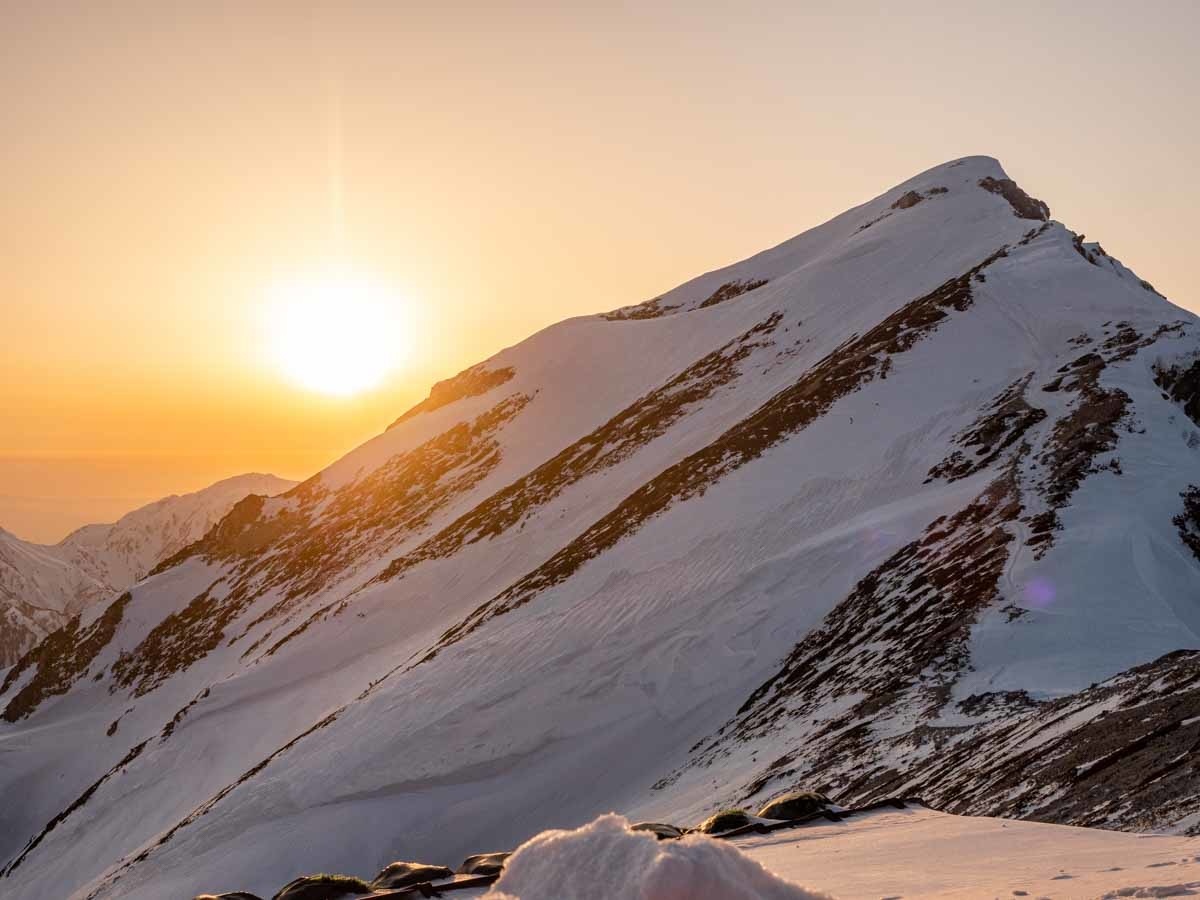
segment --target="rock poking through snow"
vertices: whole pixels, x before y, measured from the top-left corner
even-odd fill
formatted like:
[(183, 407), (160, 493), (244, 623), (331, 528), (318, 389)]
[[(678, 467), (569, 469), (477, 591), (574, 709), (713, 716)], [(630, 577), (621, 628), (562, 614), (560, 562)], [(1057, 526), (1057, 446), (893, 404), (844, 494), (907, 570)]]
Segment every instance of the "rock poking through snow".
[(820, 811), (832, 805), (831, 801), (822, 794), (809, 791), (787, 793), (771, 800), (761, 808), (756, 815), (760, 818), (783, 820), (797, 819)]
[(454, 873), (448, 867), (410, 862), (393, 862), (384, 868), (370, 884), (375, 891), (397, 889), (424, 882), (452, 878)]
[(827, 894), (814, 892), (779, 878), (729, 844), (693, 834), (678, 841), (658, 841), (650, 832), (632, 832), (626, 819), (610, 813), (574, 831), (547, 831), (522, 845), (508, 861), (503, 875), (484, 900), (720, 900), (830, 900)]

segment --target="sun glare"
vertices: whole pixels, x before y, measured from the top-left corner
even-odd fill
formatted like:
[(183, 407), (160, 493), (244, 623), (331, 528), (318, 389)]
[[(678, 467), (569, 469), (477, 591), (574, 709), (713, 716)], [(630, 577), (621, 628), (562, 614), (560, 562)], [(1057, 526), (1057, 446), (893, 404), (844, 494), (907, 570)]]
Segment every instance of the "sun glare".
[(400, 299), (375, 280), (344, 268), (330, 268), (278, 283), (271, 289), (267, 306), (266, 333), (272, 362), (289, 380), (306, 389), (337, 396), (351, 396), (375, 386), (402, 361), (408, 349)]

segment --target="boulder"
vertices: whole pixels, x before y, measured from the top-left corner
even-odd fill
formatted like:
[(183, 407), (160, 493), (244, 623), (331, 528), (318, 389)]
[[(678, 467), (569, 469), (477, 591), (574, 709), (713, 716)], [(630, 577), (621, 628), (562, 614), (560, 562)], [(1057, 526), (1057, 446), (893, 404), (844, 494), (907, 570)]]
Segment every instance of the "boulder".
[(642, 822), (629, 826), (632, 831), (648, 831), (654, 833), (659, 840), (670, 839), (676, 839), (683, 836), (683, 831), (675, 826), (662, 823)]
[(301, 877), (289, 882), (271, 900), (340, 900), (372, 893), (372, 887), (361, 879), (352, 876), (321, 873)]
[(742, 827), (751, 823), (750, 816), (742, 809), (726, 809), (718, 812), (708, 818), (696, 830), (706, 834), (716, 834)]
[(420, 883), (452, 878), (454, 873), (448, 867), (410, 862), (394, 862), (383, 868), (371, 883), (373, 890), (388, 890), (401, 888)]
[(500, 873), (511, 852), (495, 852), (491, 853), (479, 854), (468, 857), (457, 870), (458, 874), (482, 876), (483, 875), (491, 875)]
[(771, 800), (758, 811), (757, 816), (761, 818), (780, 820), (788, 820), (800, 818), (823, 810), (832, 805), (831, 801), (823, 795), (815, 792), (805, 791), (787, 793)]

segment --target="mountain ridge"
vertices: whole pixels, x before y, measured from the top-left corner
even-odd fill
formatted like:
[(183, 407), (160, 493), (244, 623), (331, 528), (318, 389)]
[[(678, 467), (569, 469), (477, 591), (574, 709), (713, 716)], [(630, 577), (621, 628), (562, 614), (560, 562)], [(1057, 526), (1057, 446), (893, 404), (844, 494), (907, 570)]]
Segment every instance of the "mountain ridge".
[(170, 495), (125, 514), (113, 523), (87, 524), (76, 529), (56, 544), (39, 544), (23, 540), (0, 527), (0, 668), (12, 665), (35, 639), (41, 639), (92, 603), (117, 594), (149, 573), (156, 564), (199, 538), (227, 512), (233, 501), (256, 491), (275, 493), (293, 486), (292, 482), (259, 472), (226, 478), (194, 493)]
[[(58, 876), (72, 897), (142, 896), (211, 888), (217, 871), (256, 891), (313, 868), (365, 870), (396, 858), (446, 859), (610, 810), (688, 821), (723, 803), (758, 799), (802, 783), (851, 800), (937, 788), (964, 810), (1131, 828), (1192, 829), (1200, 786), (1184, 766), (1162, 767), (1199, 737), (1187, 652), (1200, 645), (1185, 495), (1199, 442), (1185, 373), (1200, 354), (1195, 322), (1104, 251), (1054, 221), (987, 156), (935, 167), (803, 234), (632, 307), (558, 323), (466, 371), (475, 373), (285, 495), (248, 501), (117, 604), (84, 617), (88, 651), (29, 660), (0, 692), (16, 721), (0, 724), (0, 744), (22, 742), (14, 809), (0, 814), (0, 881), (18, 897), (33, 896), (50, 863), (71, 851), (79, 860)], [(1145, 785), (1131, 796), (1092, 793), (1099, 770), (1114, 784)], [(86, 760), (64, 745), (104, 733)]]

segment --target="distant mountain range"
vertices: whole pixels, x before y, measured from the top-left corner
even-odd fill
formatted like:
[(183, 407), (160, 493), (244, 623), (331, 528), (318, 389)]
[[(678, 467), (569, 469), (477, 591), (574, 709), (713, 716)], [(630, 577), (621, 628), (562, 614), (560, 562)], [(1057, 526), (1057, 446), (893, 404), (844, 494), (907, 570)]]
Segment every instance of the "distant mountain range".
[(200, 538), (240, 500), (252, 493), (275, 494), (289, 489), (294, 483), (271, 475), (249, 474), (223, 480), (198, 492), (170, 496), (125, 515), (115, 523), (83, 526), (54, 546), (25, 542), (0, 528), (0, 669), (13, 665), (33, 645), (94, 602), (111, 599), (142, 578), (159, 562)]
[[(301, 872), (371, 872), (396, 859), (446, 864), (609, 811), (688, 826), (727, 804), (753, 807), (790, 788), (818, 789), (845, 806), (914, 793), (947, 810), (1135, 830), (1200, 831), (1200, 512), (1200, 323), (1101, 247), (1057, 222), (990, 157), (968, 157), (933, 168), (787, 242), (635, 305), (560, 322), (444, 383), (383, 433), (287, 493), (255, 488), (216, 524), (118, 597), (89, 607), (22, 657), (0, 684), (0, 895), (154, 900), (236, 888), (266, 895)], [(109, 571), (127, 583), (167, 552), (166, 541)], [(48, 606), (64, 614), (86, 601), (65, 587)]]

